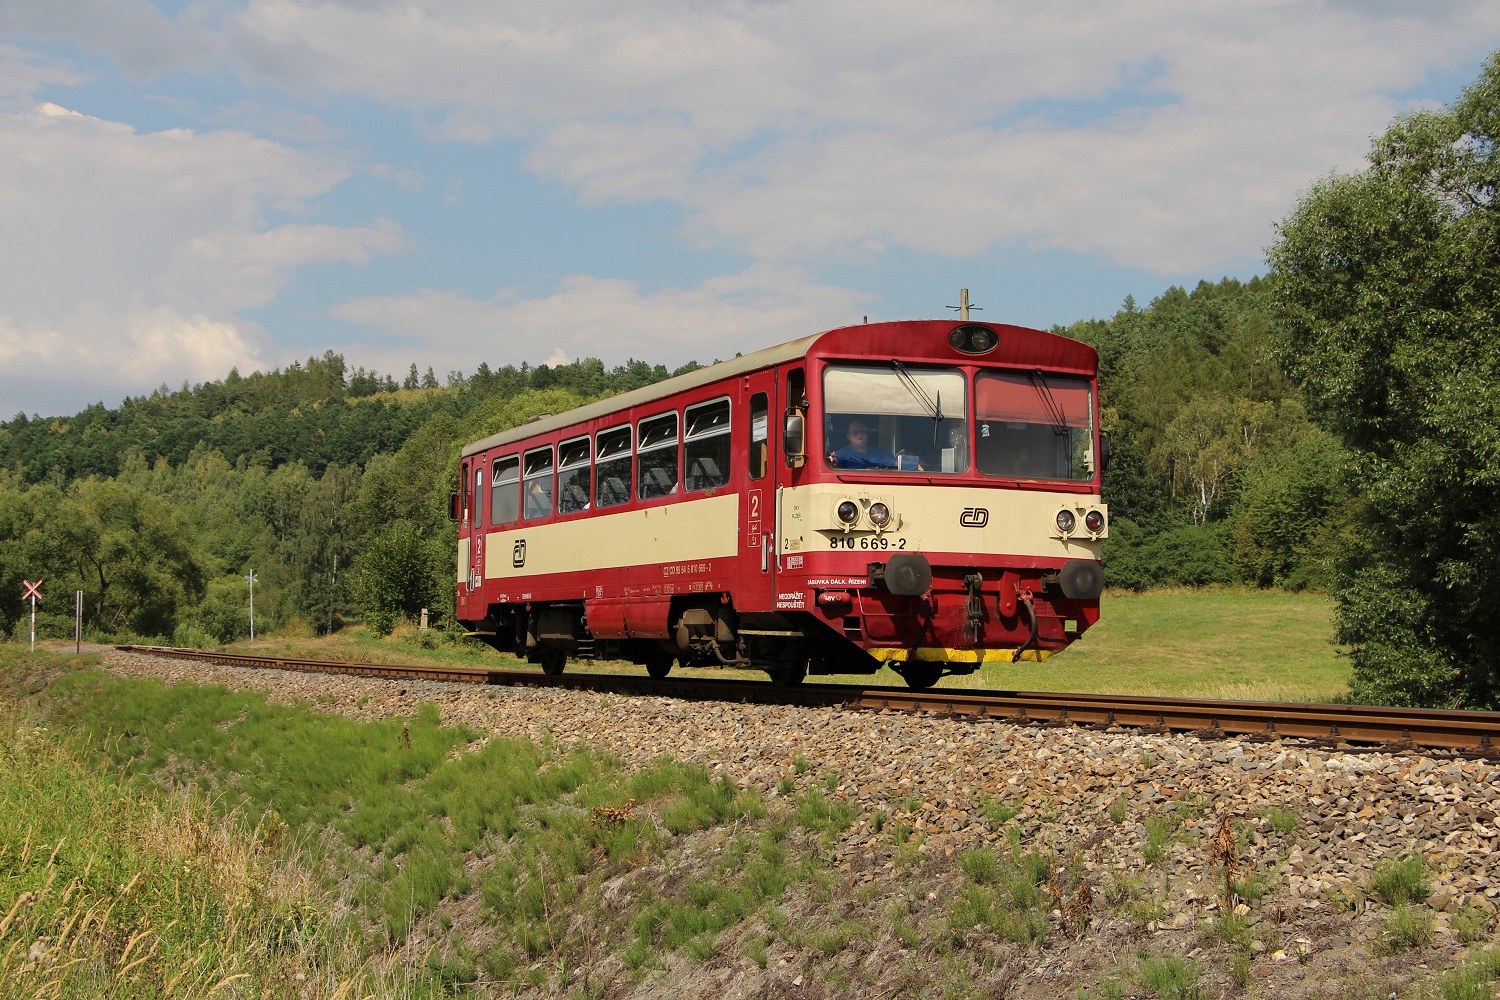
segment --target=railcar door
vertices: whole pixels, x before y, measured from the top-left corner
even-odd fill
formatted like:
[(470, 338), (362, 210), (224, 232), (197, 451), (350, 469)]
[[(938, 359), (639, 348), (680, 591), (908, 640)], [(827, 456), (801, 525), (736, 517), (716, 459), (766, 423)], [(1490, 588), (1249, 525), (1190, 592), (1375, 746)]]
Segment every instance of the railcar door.
[(759, 373), (747, 379), (748, 391), (743, 411), (749, 445), (746, 495), (741, 511), (744, 546), (740, 563), (746, 568), (742, 578), (757, 610), (773, 588), (774, 572), (774, 491), (775, 487), (773, 418), (776, 404), (774, 373)]
[(740, 512), (743, 543), (736, 584), (735, 605), (741, 612), (766, 612), (775, 610), (777, 578), (780, 568), (777, 551), (777, 487), (784, 485), (787, 471), (782, 455), (781, 428), (786, 395), (775, 370), (755, 373), (746, 378), (740, 413), (742, 440), (747, 441), (747, 467), (744, 471), (745, 489)]
[(485, 507), (483, 500), (485, 494), (486, 464), (484, 456), (475, 455), (471, 473), (471, 496), (468, 520), (470, 527), (469, 568), (466, 590), (470, 593), (480, 591), (484, 577), (484, 556), (485, 522), (483, 518)]

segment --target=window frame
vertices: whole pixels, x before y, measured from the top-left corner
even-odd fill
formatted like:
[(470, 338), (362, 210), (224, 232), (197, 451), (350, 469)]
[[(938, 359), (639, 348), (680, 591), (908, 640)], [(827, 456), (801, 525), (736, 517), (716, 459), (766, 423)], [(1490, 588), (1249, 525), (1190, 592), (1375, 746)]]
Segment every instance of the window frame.
[[(556, 468), (554, 445), (548, 444), (540, 447), (525, 450), (522, 459), (522, 521), (544, 520), (554, 516), (556, 509), (556, 497), (555, 478)], [(542, 492), (547, 496), (547, 509), (545, 513), (531, 514), (530, 510), (532, 497), (531, 487), (535, 484), (543, 481), (547, 483)], [(546, 464), (537, 466), (537, 472), (531, 472), (533, 459), (545, 456)]]
[[(635, 473), (635, 498), (640, 501), (654, 501), (675, 495), (681, 487), (681, 417), (676, 408), (643, 418), (636, 422)], [(664, 467), (647, 463), (644, 457), (659, 454), (670, 454), (671, 460), (671, 488), (663, 488), (659, 480), (647, 495), (647, 474)], [(670, 421), (670, 433), (648, 440), (648, 434), (653, 433), (656, 425), (666, 426)]]
[[(557, 453), (555, 508), (558, 515), (569, 516), (587, 512), (592, 504), (593, 458), (593, 442), (587, 434), (559, 442)], [(584, 477), (583, 502), (582, 506), (564, 510), (565, 489), (573, 484), (572, 479), (581, 471)], [(582, 458), (567, 455), (570, 450), (582, 445)]]
[[(490, 527), (503, 527), (519, 523), (522, 508), (520, 488), (521, 480), (521, 458), (519, 452), (496, 457), (492, 462), (492, 470), (490, 492)], [(496, 499), (503, 487), (511, 487), (512, 497), (514, 501), (514, 516), (507, 520), (500, 521), (496, 509)], [(515, 475), (514, 479), (504, 479), (500, 478), (508, 471), (514, 471)]]
[[(686, 492), (695, 493), (709, 492), (726, 487), (730, 482), (733, 457), (733, 405), (729, 396), (725, 395), (686, 406), (684, 410), (681, 465), (683, 473), (680, 477), (685, 486)], [(722, 463), (719, 467), (717, 481), (709, 485), (687, 485), (691, 479), (692, 461), (689, 456), (689, 451), (693, 444), (712, 440), (726, 437)], [(723, 407), (723, 419), (702, 430), (692, 431), (692, 418), (695, 412)]]
[[(592, 465), (594, 476), (593, 504), (595, 509), (605, 509), (626, 505), (632, 501), (634, 490), (634, 428), (629, 422), (613, 426), (597, 432), (594, 436)], [(623, 497), (607, 503), (603, 492), (606, 480), (600, 473), (600, 467), (607, 463), (619, 462), (623, 459), (626, 466), (624, 481), (625, 487)], [(613, 447), (615, 436), (622, 436), (623, 447), (605, 454), (600, 440), (609, 439), (605, 442)]]

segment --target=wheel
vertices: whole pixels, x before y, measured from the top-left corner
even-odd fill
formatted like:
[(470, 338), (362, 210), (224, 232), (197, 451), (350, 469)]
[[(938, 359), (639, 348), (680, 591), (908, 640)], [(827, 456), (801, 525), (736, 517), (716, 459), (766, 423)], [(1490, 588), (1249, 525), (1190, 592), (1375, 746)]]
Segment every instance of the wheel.
[(654, 679), (663, 679), (667, 677), (674, 663), (674, 658), (663, 650), (656, 650), (647, 655), (645, 664), (648, 675)]
[(540, 663), (544, 674), (551, 676), (562, 675), (567, 659), (566, 651), (562, 649), (543, 648), (540, 655)]
[(903, 676), (909, 688), (915, 690), (924, 690), (930, 688), (941, 678), (943, 670), (942, 665), (931, 663), (919, 662), (907, 664), (903, 672)]
[(791, 687), (800, 685), (806, 677), (807, 665), (805, 660), (800, 660), (792, 664), (783, 663), (768, 665), (763, 667), (769, 674), (773, 685), (780, 687)]

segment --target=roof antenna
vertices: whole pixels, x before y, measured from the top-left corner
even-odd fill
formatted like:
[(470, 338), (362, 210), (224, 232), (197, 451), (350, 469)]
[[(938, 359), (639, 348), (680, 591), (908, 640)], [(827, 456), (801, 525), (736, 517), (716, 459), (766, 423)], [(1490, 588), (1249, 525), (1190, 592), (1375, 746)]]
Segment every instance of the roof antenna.
[(975, 306), (971, 306), (969, 300), (969, 289), (963, 287), (960, 292), (960, 304), (957, 306), (947, 306), (946, 308), (958, 310), (960, 320), (968, 320), (970, 311), (983, 311), (983, 307)]

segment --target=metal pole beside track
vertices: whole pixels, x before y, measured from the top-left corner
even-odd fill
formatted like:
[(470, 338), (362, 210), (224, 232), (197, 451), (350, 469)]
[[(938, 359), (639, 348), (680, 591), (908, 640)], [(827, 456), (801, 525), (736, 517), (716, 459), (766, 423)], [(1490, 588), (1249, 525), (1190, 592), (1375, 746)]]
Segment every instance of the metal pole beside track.
[(254, 606), (253, 602), (254, 584), (256, 581), (255, 571), (251, 568), (247, 577), (247, 581), (249, 586), (249, 638), (252, 642), (255, 636), (254, 629)]

